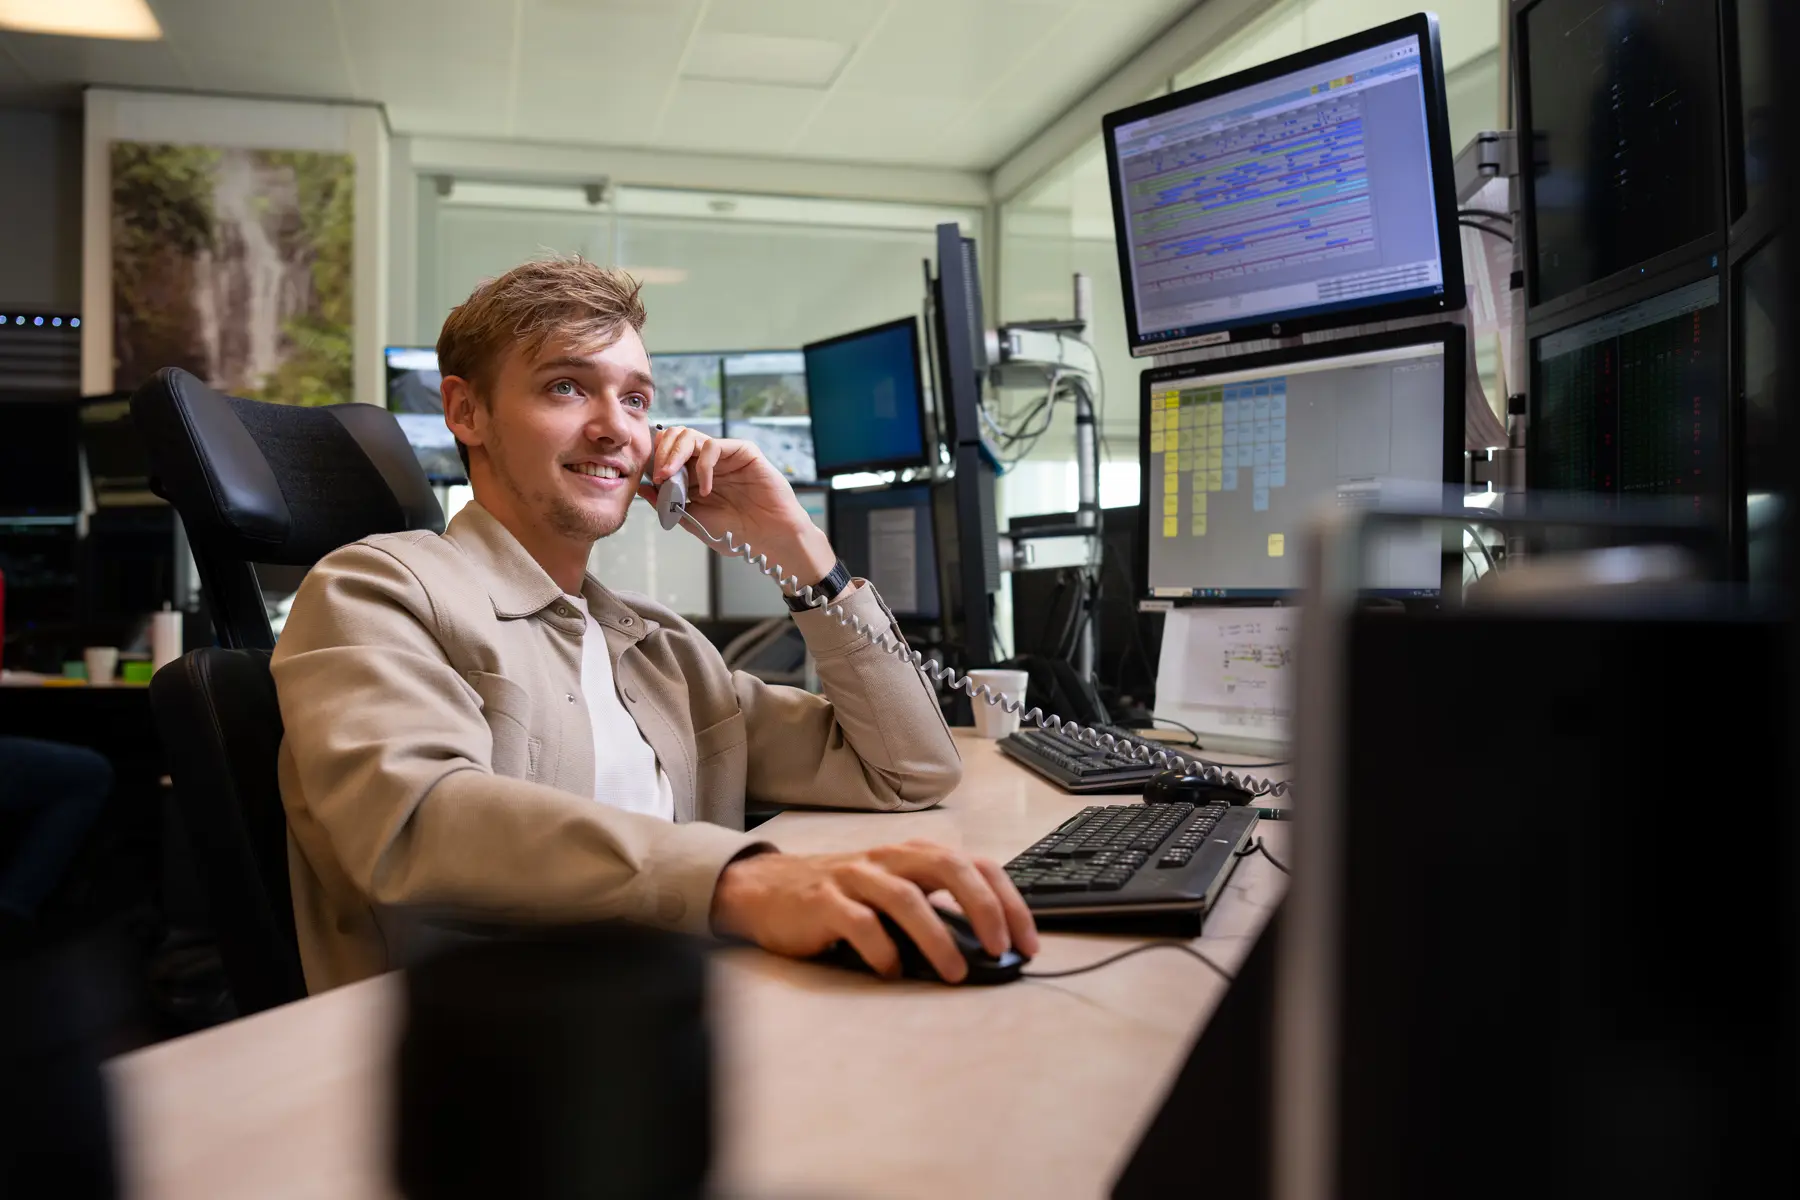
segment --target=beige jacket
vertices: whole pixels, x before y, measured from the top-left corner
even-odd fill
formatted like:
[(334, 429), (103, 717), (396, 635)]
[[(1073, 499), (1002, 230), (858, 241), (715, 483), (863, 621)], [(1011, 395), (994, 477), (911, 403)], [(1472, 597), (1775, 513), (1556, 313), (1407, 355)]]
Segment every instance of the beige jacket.
[[(618, 694), (658, 757), (674, 791), (676, 824), (595, 801), (592, 733), (580, 682), (584, 620), (546, 573), (490, 514), (470, 503), (441, 537), (424, 532), (374, 536), (331, 553), (306, 576), (274, 653), (272, 667), (286, 731), (279, 758), (297, 935), (309, 989), (316, 992), (402, 965), (460, 923), (487, 919), (572, 922), (620, 917), (691, 932), (707, 932), (714, 884), (729, 859), (758, 842), (742, 833), (745, 798), (772, 805), (911, 810), (939, 801), (960, 779), (960, 760), (930, 688), (915, 670), (817, 610), (794, 618), (816, 662), (824, 697), (728, 671), (716, 649), (682, 617), (643, 598), (616, 596), (589, 574), (582, 593), (605, 634)], [(859, 580), (844, 605), (878, 630), (893, 625), (873, 587)]]

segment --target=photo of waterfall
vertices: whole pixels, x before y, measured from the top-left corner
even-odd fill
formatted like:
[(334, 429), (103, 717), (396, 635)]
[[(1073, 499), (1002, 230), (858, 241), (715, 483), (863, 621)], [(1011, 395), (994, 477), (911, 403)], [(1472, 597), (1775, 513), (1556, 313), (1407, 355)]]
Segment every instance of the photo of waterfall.
[(179, 366), (231, 395), (291, 404), (318, 405), (352, 401), (354, 160), (346, 154), (115, 141), (111, 147), (114, 387), (132, 390), (162, 366)]

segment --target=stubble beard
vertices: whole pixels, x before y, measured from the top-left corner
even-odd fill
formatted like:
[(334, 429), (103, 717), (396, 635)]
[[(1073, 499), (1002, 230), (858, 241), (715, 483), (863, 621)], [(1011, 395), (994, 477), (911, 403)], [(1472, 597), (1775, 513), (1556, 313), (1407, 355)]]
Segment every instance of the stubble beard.
[(501, 446), (496, 438), (489, 461), (497, 482), (519, 502), (524, 511), (541, 513), (552, 529), (560, 536), (574, 540), (595, 542), (616, 532), (623, 525), (629, 510), (629, 502), (615, 514), (600, 515), (571, 501), (565, 496), (554, 491), (535, 492), (527, 489), (507, 468)]

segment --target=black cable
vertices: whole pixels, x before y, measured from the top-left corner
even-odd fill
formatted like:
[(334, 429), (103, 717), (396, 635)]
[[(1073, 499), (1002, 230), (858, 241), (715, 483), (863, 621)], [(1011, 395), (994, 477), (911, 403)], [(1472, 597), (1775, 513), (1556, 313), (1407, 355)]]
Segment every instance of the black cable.
[(1460, 217), (1473, 217), (1488, 218), (1502, 221), (1509, 225), (1514, 223), (1513, 218), (1510, 214), (1492, 210), (1484, 210), (1476, 208), (1459, 208), (1456, 213)]
[(1251, 844), (1235, 854), (1234, 858), (1241, 859), (1260, 852), (1273, 866), (1284, 874), (1291, 874), (1289, 868), (1269, 852), (1263, 844), (1262, 840), (1259, 836)]
[(1459, 225), (1472, 228), (1500, 239), (1510, 244), (1515, 240), (1512, 234), (1503, 231), (1484, 224), (1478, 221), (1466, 219), (1459, 219)]
[(1030, 979), (1053, 979), (1083, 974), (1111, 965), (1131, 956), (1145, 951), (1163, 948), (1179, 950), (1199, 960), (1228, 982), (1233, 982), (1235, 977), (1207, 956), (1186, 943), (1177, 941), (1154, 941), (1138, 945), (1111, 956), (1080, 967), (1050, 972), (1023, 971), (1020, 977)]
[(1149, 718), (1154, 725), (1159, 723), (1177, 728), (1187, 733), (1191, 740), (1187, 745), (1191, 748), (1201, 748), (1200, 736), (1196, 730), (1181, 722), (1153, 715)]

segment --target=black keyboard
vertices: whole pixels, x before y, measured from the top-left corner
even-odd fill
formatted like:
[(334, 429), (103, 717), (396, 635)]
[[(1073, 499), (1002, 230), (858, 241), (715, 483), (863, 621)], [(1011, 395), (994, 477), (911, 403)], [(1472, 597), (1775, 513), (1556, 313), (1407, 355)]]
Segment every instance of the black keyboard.
[(1255, 810), (1223, 804), (1160, 803), (1087, 807), (1009, 862), (1005, 869), (1035, 913), (1058, 915), (1199, 912), (1209, 911), (1256, 823)]
[[(1026, 728), (1009, 735), (998, 743), (1001, 750), (1065, 790), (1074, 793), (1104, 792), (1109, 793), (1141, 792), (1145, 783), (1164, 768), (1083, 743), (1071, 736), (1042, 729)], [(1132, 737), (1129, 731), (1106, 726), (1095, 726), (1096, 731), (1120, 737)]]

